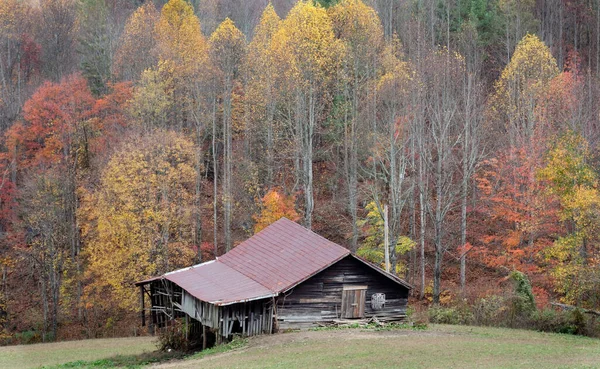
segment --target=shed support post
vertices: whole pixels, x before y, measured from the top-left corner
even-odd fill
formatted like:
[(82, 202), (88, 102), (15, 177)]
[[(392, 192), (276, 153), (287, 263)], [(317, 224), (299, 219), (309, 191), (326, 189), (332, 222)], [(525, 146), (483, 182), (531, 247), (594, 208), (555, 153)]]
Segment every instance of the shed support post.
[(141, 309), (140, 314), (141, 316), (142, 326), (145, 326), (146, 324), (145, 313), (144, 295), (145, 289), (143, 285), (141, 285), (140, 288), (140, 303)]

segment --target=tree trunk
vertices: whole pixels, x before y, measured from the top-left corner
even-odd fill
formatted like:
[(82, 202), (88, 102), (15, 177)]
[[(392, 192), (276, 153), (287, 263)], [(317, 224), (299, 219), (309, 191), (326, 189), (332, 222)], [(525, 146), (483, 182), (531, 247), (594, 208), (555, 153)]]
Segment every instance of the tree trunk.
[(217, 110), (217, 98), (213, 97), (212, 127), (212, 145), (213, 167), (213, 237), (214, 257), (216, 258), (218, 255), (218, 211), (217, 207), (218, 201), (218, 164), (217, 141), (217, 124), (216, 120)]
[(224, 238), (227, 253), (232, 247), (231, 230), (232, 202), (232, 190), (231, 186), (232, 166), (232, 143), (231, 116), (232, 82), (230, 78), (226, 78), (225, 85), (225, 89), (223, 99), (223, 127), (224, 151), (223, 193), (224, 231)]
[(194, 243), (197, 247), (197, 253), (196, 262), (201, 264), (202, 260), (202, 253), (201, 249), (202, 237), (202, 223), (201, 200), (201, 165), (202, 161), (201, 142), (200, 135), (201, 134), (197, 133), (198, 137), (197, 159), (196, 166), (196, 176), (194, 204)]
[(316, 104), (315, 100), (313, 87), (311, 87), (308, 96), (308, 123), (306, 127), (304, 127), (303, 144), (303, 169), (304, 183), (305, 205), (305, 209), (304, 224), (308, 229), (312, 229), (312, 216), (314, 208), (313, 183), (313, 136), (316, 116), (315, 115)]

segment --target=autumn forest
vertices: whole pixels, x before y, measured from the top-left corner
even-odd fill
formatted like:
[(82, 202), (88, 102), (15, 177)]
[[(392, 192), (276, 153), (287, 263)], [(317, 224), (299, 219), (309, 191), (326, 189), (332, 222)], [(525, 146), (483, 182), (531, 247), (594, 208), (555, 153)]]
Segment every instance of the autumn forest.
[(343, 0), (335, 1), (245, 0), (0, 0), (0, 342), (28, 342), (138, 334), (139, 295), (133, 283), (171, 270), (214, 259), (284, 215), (374, 263), (384, 265), (384, 208), (388, 213), (391, 270), (415, 286), (412, 299), (419, 305), (480, 304), (513, 289), (514, 280), (526, 280), (531, 301), (540, 310), (556, 302), (600, 311), (600, 2), (592, 0)]

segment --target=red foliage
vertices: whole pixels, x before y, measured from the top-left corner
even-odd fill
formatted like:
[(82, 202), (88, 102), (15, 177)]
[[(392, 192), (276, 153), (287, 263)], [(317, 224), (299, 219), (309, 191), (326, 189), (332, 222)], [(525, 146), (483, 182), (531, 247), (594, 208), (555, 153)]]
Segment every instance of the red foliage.
[(85, 120), (89, 118), (94, 101), (85, 79), (79, 75), (74, 75), (64, 78), (60, 84), (45, 82), (24, 105), (23, 114), (25, 121), (12, 126), (6, 133), (6, 144), (9, 153), (19, 169), (27, 168), (40, 165), (50, 165), (61, 162), (70, 154), (73, 137), (78, 126)]
[(126, 113), (128, 102), (132, 98), (133, 88), (131, 82), (123, 82), (109, 85), (111, 92), (96, 101), (92, 110), (94, 118), (92, 121), (94, 130), (101, 133), (90, 144), (90, 149), (92, 153), (98, 154), (107, 151), (109, 145), (115, 143), (122, 134), (127, 124)]
[(25, 80), (27, 80), (34, 74), (39, 70), (40, 64), (41, 46), (37, 43), (34, 40), (31, 36), (27, 34), (23, 34), (21, 37), (21, 51), (23, 55), (20, 62), (20, 69), (24, 76)]
[(490, 267), (503, 267), (507, 269), (515, 269), (528, 273), (541, 273), (544, 261), (540, 252), (553, 243), (552, 235), (557, 232), (557, 207), (555, 202), (545, 196), (544, 185), (534, 177), (540, 164), (540, 156), (534, 147), (525, 148), (521, 147), (502, 154), (497, 158), (485, 161), (476, 179), (482, 197), (476, 210), (478, 221), (474, 225), (481, 236), (476, 238), (479, 242), (474, 247), (474, 255)]

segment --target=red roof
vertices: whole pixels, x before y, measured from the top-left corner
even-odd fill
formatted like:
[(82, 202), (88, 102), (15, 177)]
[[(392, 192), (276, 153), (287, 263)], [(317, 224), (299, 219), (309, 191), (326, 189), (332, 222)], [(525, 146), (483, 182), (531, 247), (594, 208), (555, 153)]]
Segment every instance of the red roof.
[(218, 261), (227, 265), (275, 292), (282, 292), (287, 290), (350, 254), (348, 250), (285, 218), (281, 218), (219, 258)]
[(182, 288), (197, 299), (218, 305), (226, 305), (232, 303), (270, 297), (275, 296), (272, 291), (235, 270), (220, 262), (216, 261), (211, 261), (191, 267), (168, 273), (163, 276), (166, 279), (171, 281)]
[(162, 278), (169, 280), (176, 284), (198, 299), (217, 305), (224, 305), (276, 296), (290, 289), (350, 254), (348, 250), (285, 218), (282, 218), (240, 244), (232, 250), (215, 260), (165, 274), (136, 284), (141, 285)]

